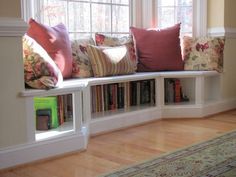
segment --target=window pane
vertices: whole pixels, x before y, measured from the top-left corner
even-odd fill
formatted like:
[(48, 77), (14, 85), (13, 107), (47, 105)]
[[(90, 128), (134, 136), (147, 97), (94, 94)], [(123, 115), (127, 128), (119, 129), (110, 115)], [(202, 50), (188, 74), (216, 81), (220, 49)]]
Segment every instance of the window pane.
[(40, 12), (40, 16), (43, 23), (48, 25), (50, 26), (54, 26), (60, 23), (66, 24), (67, 5), (66, 1), (50, 0), (43, 0), (42, 2), (42, 6)]
[(159, 8), (158, 11), (158, 26), (159, 28), (163, 28), (171, 26), (175, 24), (175, 12), (174, 8)]
[(112, 11), (112, 32), (129, 32), (129, 18), (126, 17), (129, 17), (129, 7), (125, 6), (113, 6)]
[(192, 7), (181, 7), (183, 8), (179, 7), (177, 11), (179, 12), (177, 14), (178, 22), (181, 22), (182, 26), (181, 24), (181, 31), (185, 33), (186, 32), (191, 32), (192, 30)]
[(96, 4), (92, 4), (92, 32), (110, 32), (111, 30), (111, 6), (109, 5)]
[(92, 0), (92, 2), (100, 2), (107, 3), (111, 3), (111, 0)]
[(71, 37), (76, 38), (81, 35), (83, 36), (89, 34), (91, 35), (96, 32), (100, 32), (108, 34), (116, 35), (129, 33), (130, 19), (130, 3), (129, 5), (130, 0), (33, 0), (36, 2), (41, 2), (36, 4), (40, 4), (40, 7), (36, 7), (36, 14), (33, 16), (37, 17), (40, 22), (45, 24), (51, 26), (57, 25), (59, 23), (63, 23), (67, 28)]
[(129, 4), (129, 0), (112, 0), (112, 3), (117, 4), (123, 4), (128, 5)]
[(68, 24), (69, 22), (69, 31), (78, 32), (90, 32), (90, 5), (89, 3), (71, 2), (69, 4), (69, 10), (68, 15), (69, 19)]
[(158, 7), (163, 6), (174, 6), (175, 4), (175, 0), (157, 0), (158, 2)]
[(192, 14), (193, 7), (192, 9), (193, 3), (192, 5), (193, 0), (156, 0), (158, 4), (157, 11), (158, 9), (158, 14), (157, 23), (159, 28), (165, 28), (173, 25), (177, 23), (181, 22), (181, 33), (186, 33), (190, 34), (192, 33), (192, 29), (193, 23), (192, 24), (193, 12)]
[(91, 36), (91, 33), (80, 33), (76, 32), (78, 33), (70, 33), (69, 35), (70, 39), (78, 39), (86, 37)]
[(177, 5), (180, 6), (192, 6), (192, 0), (178, 0)]

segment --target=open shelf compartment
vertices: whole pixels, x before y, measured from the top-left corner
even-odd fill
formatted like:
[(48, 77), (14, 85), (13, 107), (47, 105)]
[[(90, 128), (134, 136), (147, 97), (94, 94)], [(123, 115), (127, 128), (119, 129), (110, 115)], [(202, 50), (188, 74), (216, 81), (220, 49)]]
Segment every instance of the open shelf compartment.
[(155, 79), (147, 79), (145, 80), (139, 80), (127, 82), (113, 83), (98, 85), (91, 86), (90, 90), (91, 96), (91, 118), (94, 119), (125, 113), (146, 109), (150, 108), (155, 107), (156, 103), (155, 96)]
[(38, 141), (44, 140), (57, 137), (64, 136), (64, 135), (69, 133), (73, 133), (75, 129), (74, 122), (74, 118), (73, 111), (74, 113), (73, 100), (73, 94), (65, 94), (63, 95), (50, 96), (42, 97), (35, 97), (33, 98), (34, 102), (34, 109), (35, 127), (36, 125), (35, 132), (35, 140)]
[(196, 100), (196, 93), (195, 95), (196, 89), (196, 78), (192, 77), (186, 77), (184, 78), (164, 78), (164, 105), (168, 106), (179, 105), (177, 106), (186, 105), (191, 105), (195, 104)]

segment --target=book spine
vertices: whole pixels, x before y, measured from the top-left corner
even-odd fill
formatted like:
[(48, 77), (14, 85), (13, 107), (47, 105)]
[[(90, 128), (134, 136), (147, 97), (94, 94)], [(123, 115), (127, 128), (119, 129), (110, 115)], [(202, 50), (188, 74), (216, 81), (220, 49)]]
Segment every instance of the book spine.
[(150, 80), (150, 101), (151, 105), (154, 105), (155, 103), (155, 80)]
[(117, 99), (118, 109), (124, 108), (124, 83), (120, 83), (118, 85), (117, 94), (117, 98), (118, 100)]
[(95, 113), (96, 111), (96, 88), (97, 87), (93, 86), (91, 88), (92, 95), (91, 99), (92, 107), (92, 112)]
[(103, 86), (103, 90), (104, 102), (104, 111), (107, 111), (108, 109), (109, 102), (107, 101), (109, 101), (108, 98), (108, 85), (107, 84)]
[(127, 82), (127, 89), (126, 87), (127, 91), (127, 99), (126, 97), (127, 101), (127, 108), (129, 108), (131, 104), (130, 101), (130, 82)]
[(174, 82), (174, 102), (177, 102), (175, 103), (180, 102), (181, 102), (181, 91), (180, 80), (179, 79), (175, 79)]
[(113, 106), (113, 100), (112, 87), (114, 85), (110, 84), (108, 86), (108, 101), (109, 99), (108, 103), (109, 102), (108, 106), (108, 110), (112, 110)]
[(140, 81), (137, 81), (136, 84), (136, 90), (137, 88), (136, 95), (136, 105), (140, 105), (140, 93), (141, 95), (140, 88)]
[(133, 106), (137, 105), (137, 82), (134, 81), (129, 84), (131, 84), (130, 87), (130, 92), (131, 96), (130, 103), (131, 101), (131, 106)]

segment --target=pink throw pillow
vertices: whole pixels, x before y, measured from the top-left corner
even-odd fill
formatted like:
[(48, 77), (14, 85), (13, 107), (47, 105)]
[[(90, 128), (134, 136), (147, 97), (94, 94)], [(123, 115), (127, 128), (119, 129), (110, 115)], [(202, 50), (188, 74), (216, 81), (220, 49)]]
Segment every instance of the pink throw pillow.
[(47, 52), (57, 65), (60, 70), (61, 71), (64, 78), (70, 78), (72, 74), (72, 56), (71, 43), (69, 39), (68, 33), (66, 28), (63, 24), (59, 24), (53, 27), (50, 27), (39, 23), (32, 19), (30, 19), (29, 24), (30, 26), (27, 32), (27, 34), (39, 43)]
[(179, 70), (183, 70), (184, 68), (181, 52), (180, 41), (179, 36), (180, 28), (180, 24), (177, 24), (172, 27), (167, 28), (159, 30), (149, 30), (132, 27), (130, 29), (134, 37), (138, 58), (138, 71), (162, 71)]

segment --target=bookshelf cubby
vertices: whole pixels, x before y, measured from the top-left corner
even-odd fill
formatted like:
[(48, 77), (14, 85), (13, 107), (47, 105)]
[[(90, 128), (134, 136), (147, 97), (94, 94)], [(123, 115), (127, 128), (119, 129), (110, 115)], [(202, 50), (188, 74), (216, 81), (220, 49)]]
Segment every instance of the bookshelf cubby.
[(92, 119), (95, 118), (103, 117), (107, 115), (129, 112), (133, 110), (140, 109), (144, 109), (151, 106), (155, 106), (155, 79), (150, 79), (146, 80), (141, 80), (126, 82), (113, 83), (100, 85), (91, 86), (91, 105)]
[(43, 97), (34, 97), (34, 108), (35, 114), (34, 112), (36, 123), (36, 130), (35, 137), (36, 141), (41, 140), (42, 140), (56, 136), (62, 135), (62, 134), (71, 132), (74, 130), (73, 111), (73, 94), (64, 94), (66, 95), (62, 95)]
[(164, 100), (165, 105), (188, 105), (195, 104), (195, 100), (196, 78), (189, 77), (191, 78), (164, 78), (164, 88), (165, 102)]
[[(43, 90), (27, 89), (20, 94), (25, 97), (26, 101), (27, 114), (28, 130), (28, 136), (30, 142), (34, 142), (48, 140), (56, 138), (61, 138), (68, 135), (72, 135), (82, 131), (82, 126), (83, 122), (82, 117), (82, 86), (75, 87), (67, 86), (66, 82), (64, 87), (47, 90)], [(46, 120), (48, 123), (48, 128), (46, 125)]]

